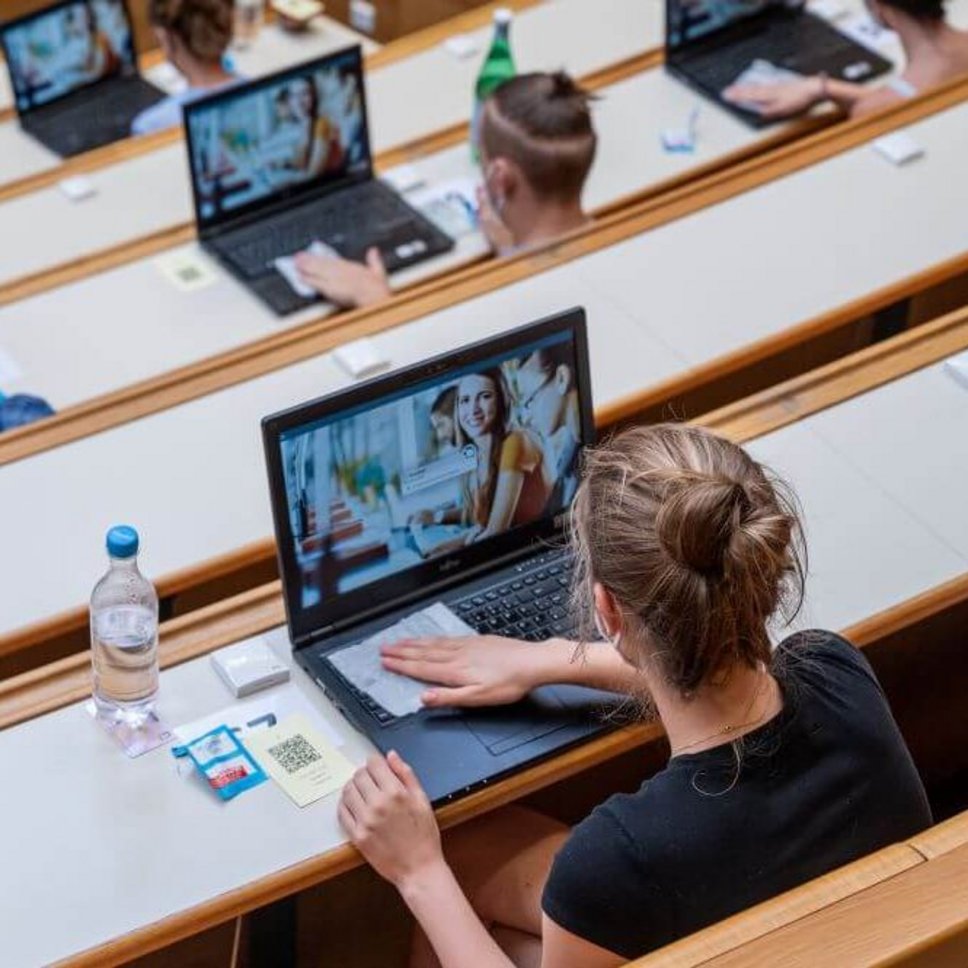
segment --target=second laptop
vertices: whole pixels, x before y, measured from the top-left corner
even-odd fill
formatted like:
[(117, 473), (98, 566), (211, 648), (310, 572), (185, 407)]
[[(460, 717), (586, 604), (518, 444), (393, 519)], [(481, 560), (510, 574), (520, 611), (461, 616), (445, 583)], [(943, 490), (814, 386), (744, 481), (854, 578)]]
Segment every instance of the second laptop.
[(362, 260), (370, 247), (376, 247), (391, 272), (450, 250), (454, 241), (374, 175), (367, 120), (361, 49), (357, 46), (193, 102), (185, 107), (185, 124), (198, 230), (201, 244), (280, 316), (304, 307), (319, 297), (299, 296), (274, 266), (276, 258), (290, 256), (320, 242), (347, 259)]

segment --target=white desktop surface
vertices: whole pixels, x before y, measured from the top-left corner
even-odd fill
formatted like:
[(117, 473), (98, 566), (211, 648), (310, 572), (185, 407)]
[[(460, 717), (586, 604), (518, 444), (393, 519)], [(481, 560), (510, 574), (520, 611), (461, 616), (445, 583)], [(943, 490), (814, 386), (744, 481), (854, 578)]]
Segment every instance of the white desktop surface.
[[(111, 524), (128, 520), (143, 533), (145, 573), (158, 577), (272, 535), (258, 421), (265, 415), (345, 385), (350, 380), (327, 354), (0, 469), (0, 531), (11, 548), (37, 549), (37, 568), (43, 563), (44, 582), (27, 580), (28, 568), (18, 569), (24, 580), (15, 593), (8, 582), (0, 602), (0, 634), (85, 602), (103, 566), (103, 534)], [(650, 381), (673, 374), (682, 363), (606, 301), (571, 281), (567, 268), (536, 277), (525, 289), (496, 292), (486, 307), (459, 308), (377, 337), (394, 367), (451, 349), (457, 343), (501, 332), (543, 313), (583, 304), (592, 316), (591, 349), (593, 387), (598, 403), (620, 398)], [(42, 514), (24, 514), (23, 497), (30, 494), (30, 506), (44, 509)], [(40, 550), (47, 538), (60, 550), (56, 556)], [(609, 318), (608, 329), (594, 321)]]
[(876, 489), (907, 507), (911, 514), (963, 559), (963, 568), (968, 568), (968, 390), (951, 376), (940, 362), (895, 382), (887, 392), (870, 394), (848, 401), (831, 411), (819, 414), (811, 421), (817, 432), (868, 479), (872, 493)]
[[(3, 871), (0, 875), (0, 905), (4, 911), (3, 968), (33, 968), (74, 954), (345, 843), (336, 815), (338, 793), (300, 810), (272, 780), (223, 804), (184, 763), (179, 771), (168, 745), (130, 761), (78, 704), (0, 733), (0, 757), (12, 780), (4, 795)], [(159, 712), (174, 727), (227, 708), (235, 702), (205, 657), (162, 673)], [(373, 748), (344, 722), (318, 688), (296, 667), (290, 683), (259, 694), (264, 697), (291, 691), (302, 693), (344, 739), (343, 753), (360, 766)], [(288, 643), (278, 634), (271, 636), (278, 655), (290, 661)]]
[[(468, 321), (478, 319), (493, 332), (574, 304), (585, 305), (589, 312), (595, 397), (599, 403), (619, 398), (760, 337), (778, 332), (964, 250), (963, 206), (936, 204), (938, 194), (950, 201), (960, 189), (953, 173), (964, 155), (956, 138), (968, 138), (967, 104), (918, 125), (917, 137), (932, 141), (932, 150), (910, 169), (894, 169), (865, 147), (858, 166), (848, 153), (707, 210), (714, 227), (694, 217), (448, 309), (376, 337), (394, 366), (450, 347), (469, 338)], [(331, 385), (316, 376), (317, 359), (0, 468), (0, 526), (15, 548), (70, 546), (70, 552), (44, 563), (45, 583), (32, 582), (25, 568), (23, 586), (0, 602), (0, 635), (83, 603), (98, 572), (102, 532), (111, 523), (131, 517), (145, 529), (151, 575), (165, 575), (271, 534), (256, 436), (260, 416), (322, 392)], [(193, 342), (192, 323), (183, 321), (181, 341), (153, 338), (143, 353), (132, 335), (99, 358), (104, 377), (122, 384), (157, 363), (154, 352), (170, 363)], [(248, 316), (238, 314), (239, 301), (215, 311), (216, 286), (197, 295), (211, 301), (213, 323), (196, 323), (211, 345), (231, 335), (233, 320), (254, 333), (262, 326), (254, 298), (247, 296)], [(901, 180), (914, 176), (918, 165), (939, 167), (923, 186), (924, 198), (901, 193), (885, 207), (885, 187), (869, 170), (879, 165)], [(24, 343), (0, 342), (25, 370), (24, 384), (60, 403), (55, 388), (30, 379), (41, 349), (23, 328)], [(759, 274), (753, 280), (744, 253), (757, 250), (749, 240), (769, 239), (764, 255), (777, 277)], [(836, 225), (840, 261), (831, 273), (814, 271), (819, 252), (830, 242), (829, 225)], [(875, 248), (864, 215), (889, 212), (893, 232), (882, 231)], [(100, 469), (122, 459), (140, 468), (137, 487), (123, 475), (104, 476)], [(213, 434), (218, 437), (218, 460), (199, 476), (195, 465)], [(153, 291), (141, 293), (146, 308), (139, 325), (153, 313), (161, 321), (173, 303), (149, 298)], [(24, 516), (17, 511), (25, 493), (43, 499), (44, 516)], [(771, 226), (782, 219), (788, 244), (777, 261)], [(91, 388), (91, 374), (76, 365), (75, 388)], [(103, 282), (96, 291), (101, 306), (117, 295)], [(690, 264), (703, 285), (690, 285), (681, 268)], [(804, 177), (815, 182), (809, 198), (797, 186)], [(938, 214), (929, 224), (921, 221), (925, 205)], [(71, 354), (66, 346), (60, 363), (70, 371)], [(785, 203), (788, 190), (803, 208)], [(829, 168), (829, 181), (813, 181)], [(142, 277), (158, 286), (158, 273)]]
[[(16, 782), (5, 798), (5, 830), (42, 831), (40, 836), (7, 838), (0, 897), (5, 914), (4, 963), (12, 968), (43, 963), (92, 947), (344, 843), (335, 816), (335, 795), (299, 811), (275, 785), (266, 784), (223, 805), (193, 777), (178, 774), (167, 748), (129, 762), (76, 704), (0, 733), (0, 759)], [(811, 556), (807, 608), (797, 625), (841, 628), (963, 572), (968, 556), (958, 556), (909, 510), (931, 495), (911, 490), (902, 505), (880, 489), (826, 441), (855, 406), (870, 405), (870, 412), (903, 400), (946, 423), (962, 405), (943, 386), (919, 373), (764, 437), (750, 444), (751, 453), (791, 479), (803, 504)], [(160, 711), (173, 726), (218, 711), (231, 703), (205, 656), (163, 673)], [(339, 718), (320, 691), (296, 668), (287, 689), (300, 691), (345, 740), (347, 755), (358, 764), (369, 751), (366, 742)], [(938, 442), (924, 432), (913, 437), (907, 459), (920, 461)], [(288, 652), (282, 629), (269, 634), (280, 657)], [(949, 513), (963, 506), (959, 491), (948, 489)], [(336, 382), (320, 360), (319, 385)], [(192, 453), (190, 464), (212, 455)]]
[(958, 256), (968, 248), (968, 233), (963, 213), (968, 212), (968, 179), (962, 177), (963, 158), (968, 157), (968, 104), (962, 104), (903, 129), (926, 150), (923, 157), (901, 168), (889, 164), (868, 143), (620, 244), (592, 254), (575, 263), (575, 271), (608, 293), (691, 363), (706, 362)]
[[(19, 359), (34, 389), (61, 407), (196, 360), (255, 338), (245, 321), (257, 319), (260, 336), (307, 317), (307, 313), (280, 322), (221, 269), (219, 285), (191, 297), (176, 291), (154, 270), (155, 258), (146, 259), (0, 307), (0, 346)], [(21, 225), (21, 242), (0, 262), (0, 280), (76, 258), (91, 249), (92, 232), (98, 234), (103, 245), (115, 244), (192, 218), (184, 146), (179, 144), (91, 176), (99, 195), (79, 203), (70, 203), (56, 187), (13, 200), (0, 210)], [(628, 117), (640, 114), (671, 120), (685, 115), (696, 97), (657, 69), (612, 86), (595, 106), (602, 145), (586, 191), (586, 205), (595, 210), (749, 144), (759, 137), (723, 111), (711, 110), (702, 117), (697, 153), (689, 156), (664, 153), (652, 125), (629, 126)], [(454, 178), (477, 178), (465, 143), (414, 162), (426, 185), (440, 184)], [(416, 275), (425, 277), (458, 264), (451, 256), (424, 265)], [(213, 312), (239, 320), (238, 328), (227, 330), (211, 318)], [(58, 224), (57, 234), (29, 232), (28, 225)], [(92, 351), (79, 357), (66, 351), (80, 340)], [(118, 358), (118, 365), (105, 370), (99, 363), (104, 352)], [(141, 344), (158, 345), (158, 352), (142, 353)], [(83, 306), (81, 328), (76, 317), (76, 306)], [(208, 339), (214, 333), (223, 334), (221, 344)], [(138, 323), (132, 326), (132, 307), (136, 307)], [(191, 346), (191, 333), (199, 335), (195, 346)], [(153, 186), (151, 194), (144, 193), (145, 183)]]
[[(747, 445), (750, 452), (791, 484), (803, 507), (809, 568), (804, 608), (792, 627), (842, 629), (953, 578), (968, 568), (968, 555), (958, 555), (914, 514), (913, 505), (919, 493), (912, 490), (905, 501), (896, 500), (829, 444), (819, 425), (839, 423), (839, 406), (760, 438)], [(912, 443), (911, 458), (918, 459), (936, 443), (933, 428)], [(857, 404), (875, 406), (874, 399), (892, 394), (891, 386), (859, 397)], [(948, 502), (943, 513), (958, 515), (962, 505)], [(886, 436), (890, 427), (881, 428)]]

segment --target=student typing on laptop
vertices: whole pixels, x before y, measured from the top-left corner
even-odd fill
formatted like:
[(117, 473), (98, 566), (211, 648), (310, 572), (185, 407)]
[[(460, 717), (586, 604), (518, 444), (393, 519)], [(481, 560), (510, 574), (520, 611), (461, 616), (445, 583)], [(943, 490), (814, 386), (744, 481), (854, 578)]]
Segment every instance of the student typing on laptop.
[(232, 83), (238, 78), (224, 66), (224, 56), (232, 37), (232, 0), (149, 0), (148, 14), (161, 50), (170, 64), (182, 74), (187, 82), (185, 89), (164, 99), (136, 116), (132, 123), (132, 134), (138, 135), (176, 126), (182, 123), (182, 104)]
[(768, 629), (777, 616), (793, 612), (803, 593), (802, 542), (794, 502), (768, 472), (737, 446), (698, 428), (667, 424), (627, 431), (588, 455), (571, 515), (579, 597), (606, 641), (582, 646), (559, 639), (538, 645), (491, 637), (402, 642), (383, 651), (388, 669), (438, 683), (423, 694), (427, 707), (495, 705), (514, 702), (544, 682), (577, 682), (618, 690), (643, 701), (663, 722), (672, 750), (670, 763), (635, 793), (614, 795), (573, 830), (524, 808), (506, 808), (452, 832), (443, 845), (428, 801), (412, 770), (397, 753), (371, 758), (344, 789), (338, 815), (351, 839), (380, 874), (396, 885), (419, 923), (411, 958), (412, 966), (586, 968), (616, 966), (926, 827), (932, 820), (923, 787), (871, 668), (854, 646), (830, 632), (798, 633), (772, 649)]
[(737, 85), (724, 92), (724, 97), (733, 102), (751, 106), (766, 118), (781, 118), (801, 113), (820, 103), (832, 101), (853, 117), (884, 109), (902, 100), (968, 72), (968, 32), (955, 29), (945, 21), (944, 0), (867, 0), (869, 11), (879, 26), (897, 33), (905, 53), (906, 67), (900, 76), (878, 87), (869, 87), (820, 75), (774, 85)]
[[(580, 197), (595, 156), (596, 138), (589, 108), (590, 96), (564, 72), (523, 74), (503, 84), (485, 103), (480, 127), (480, 150), (483, 184), (478, 193), (479, 215), (481, 227), (497, 255), (509, 255), (518, 250), (541, 245), (588, 222)], [(333, 302), (350, 307), (372, 305), (391, 295), (386, 272), (377, 252), (370, 251), (363, 263), (308, 253), (297, 256), (296, 265), (304, 280)]]

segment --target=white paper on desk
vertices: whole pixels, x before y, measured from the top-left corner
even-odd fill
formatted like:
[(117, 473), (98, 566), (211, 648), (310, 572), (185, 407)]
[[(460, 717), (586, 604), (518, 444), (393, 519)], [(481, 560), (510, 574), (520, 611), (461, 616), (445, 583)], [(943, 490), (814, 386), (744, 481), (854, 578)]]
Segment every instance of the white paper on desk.
[(227, 725), (235, 734), (244, 744), (246, 735), (272, 726), (294, 715), (301, 715), (310, 721), (315, 729), (330, 743), (338, 747), (345, 742), (337, 730), (333, 728), (291, 684), (284, 684), (271, 692), (252, 698), (239, 701), (214, 713), (181, 725), (172, 730), (176, 743), (184, 745), (221, 725)]
[[(896, 33), (882, 26), (866, 12), (857, 12), (841, 19), (837, 24), (836, 29), (863, 46), (880, 53), (891, 50), (898, 43)], [(864, 78), (855, 78), (861, 80)]]
[(968, 350), (952, 357), (945, 361), (944, 366), (945, 371), (957, 382), (965, 389), (968, 390)]
[(478, 182), (472, 178), (465, 177), (451, 179), (408, 193), (408, 201), (452, 238), (457, 239), (477, 231), (479, 226), (476, 195)]
[(731, 83), (735, 85), (743, 85), (770, 86), (800, 80), (804, 76), (786, 68), (780, 67), (765, 59), (758, 58), (752, 61), (740, 75)]
[(444, 48), (455, 57), (462, 60), (473, 56), (480, 51), (480, 44), (477, 38), (471, 34), (456, 34), (446, 39), (443, 43)]
[(194, 292), (214, 284), (219, 279), (217, 275), (197, 250), (178, 250), (165, 254), (154, 259), (154, 264), (166, 279), (177, 289), (183, 292)]
[(330, 654), (327, 659), (354, 686), (370, 696), (385, 709), (395, 716), (406, 716), (422, 709), (421, 697), (428, 687), (427, 683), (386, 670), (381, 663), (380, 649), (403, 639), (443, 636), (461, 637), (478, 634), (442, 603), (438, 602), (425, 609), (410, 615), (396, 624), (361, 642)]
[(23, 375), (22, 369), (13, 357), (0, 346), (0, 388), (7, 387), (11, 384), (15, 383), (21, 379)]

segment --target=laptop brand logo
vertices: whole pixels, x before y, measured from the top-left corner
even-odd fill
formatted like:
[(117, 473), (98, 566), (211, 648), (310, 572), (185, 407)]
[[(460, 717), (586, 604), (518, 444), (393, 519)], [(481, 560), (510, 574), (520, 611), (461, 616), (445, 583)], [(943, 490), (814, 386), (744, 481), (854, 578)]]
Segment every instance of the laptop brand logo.
[(460, 559), (452, 559), (441, 563), (440, 570), (441, 574), (446, 574), (460, 567), (461, 563)]

